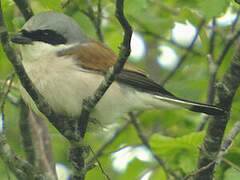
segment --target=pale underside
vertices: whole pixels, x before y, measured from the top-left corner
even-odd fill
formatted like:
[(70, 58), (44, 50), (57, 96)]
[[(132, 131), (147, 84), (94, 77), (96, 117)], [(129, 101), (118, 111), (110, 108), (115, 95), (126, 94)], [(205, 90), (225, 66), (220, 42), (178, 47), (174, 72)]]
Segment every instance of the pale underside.
[[(45, 48), (41, 50), (42, 43), (38, 42), (32, 47), (30, 53), (28, 48), (24, 47), (22, 48), (23, 64), (28, 75), (40, 93), (46, 100), (51, 107), (58, 113), (70, 116), (79, 116), (81, 112), (81, 108), (83, 99), (94, 94), (95, 91), (104, 78), (103, 75), (81, 68), (74, 60), (71, 56), (67, 56), (57, 57), (55, 52), (50, 50), (54, 47), (50, 46), (47, 51), (45, 46)], [(112, 122), (116, 119), (121, 117), (125, 113), (134, 110), (150, 109), (160, 107), (175, 107), (174, 105), (163, 102), (155, 98), (155, 96), (141, 91), (137, 91), (131, 87), (120, 83), (114, 82), (96, 106), (91, 115), (92, 118), (96, 118), (100, 123), (104, 124)], [(22, 92), (24, 100), (33, 107), (34, 103), (23, 88)], [(42, 56), (43, 51), (45, 55)], [(38, 57), (41, 56), (41, 59)]]

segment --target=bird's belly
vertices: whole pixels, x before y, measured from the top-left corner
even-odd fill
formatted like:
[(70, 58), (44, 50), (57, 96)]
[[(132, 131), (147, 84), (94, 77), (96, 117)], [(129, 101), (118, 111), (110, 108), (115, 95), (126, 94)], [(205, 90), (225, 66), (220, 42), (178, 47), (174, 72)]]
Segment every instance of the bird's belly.
[[(36, 64), (33, 66), (27, 63), (23, 63), (26, 71), (40, 93), (45, 99), (48, 104), (52, 107), (55, 112), (61, 114), (75, 117), (80, 115), (82, 107), (82, 103), (83, 99), (89, 96), (92, 96), (99, 85), (103, 79), (103, 75), (91, 73), (77, 69), (76, 65), (70, 64), (52, 64), (53, 62), (50, 65)], [(96, 106), (92, 112), (91, 117), (95, 118), (103, 124), (111, 122), (118, 118), (123, 114), (132, 110), (137, 109), (141, 109), (142, 103), (141, 98), (137, 97), (136, 94), (137, 92), (133, 89), (121, 84), (114, 82)], [(29, 95), (23, 90), (22, 93), (25, 100), (29, 104), (34, 104)]]

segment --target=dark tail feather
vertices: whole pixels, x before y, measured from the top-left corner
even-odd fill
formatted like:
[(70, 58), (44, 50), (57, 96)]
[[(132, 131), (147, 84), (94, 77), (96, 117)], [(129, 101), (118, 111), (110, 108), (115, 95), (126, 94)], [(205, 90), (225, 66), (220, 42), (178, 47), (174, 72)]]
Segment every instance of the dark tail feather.
[(209, 115), (222, 115), (227, 114), (225, 113), (227, 112), (222, 109), (216, 106), (215, 106), (204, 104), (198, 103), (200, 104), (193, 105), (188, 109), (191, 111), (205, 113)]
[(210, 115), (222, 115), (226, 114), (226, 111), (223, 109), (219, 107), (202, 103), (200, 103), (188, 100), (181, 99), (174, 96), (173, 97), (169, 96), (165, 96), (165, 97), (156, 95), (156, 98), (163, 101), (183, 107), (191, 111), (203, 113)]

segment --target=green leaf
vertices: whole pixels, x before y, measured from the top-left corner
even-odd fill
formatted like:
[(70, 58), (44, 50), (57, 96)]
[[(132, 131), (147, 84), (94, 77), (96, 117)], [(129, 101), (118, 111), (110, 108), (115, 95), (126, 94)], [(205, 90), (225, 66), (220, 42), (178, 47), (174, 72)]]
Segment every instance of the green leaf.
[(157, 134), (152, 137), (150, 141), (150, 143), (155, 153), (159, 155), (161, 157), (163, 157), (167, 159), (167, 161), (176, 166), (176, 165), (181, 167), (181, 169), (187, 173), (191, 172), (193, 170), (197, 160), (198, 148), (198, 144), (199, 146), (202, 141), (204, 136), (204, 132), (200, 132), (202, 133), (193, 133), (180, 137), (176, 138), (172, 138), (164, 136)]
[(42, 5), (46, 8), (51, 10), (62, 11), (61, 2), (60, 0), (41, 0)]
[(231, 148), (229, 152), (225, 155), (225, 159), (226, 158), (238, 166), (240, 166), (240, 160), (239, 162), (240, 156), (240, 148), (235, 145), (235, 146)]
[(157, 168), (153, 173), (153, 174), (150, 179), (153, 180), (159, 180), (159, 179), (163, 180), (167, 180), (167, 177), (163, 169), (160, 167), (161, 168)]
[(198, 3), (199, 10), (202, 11), (206, 18), (208, 19), (210, 18), (219, 16), (226, 11), (227, 7), (228, 8), (231, 1), (229, 0), (212, 0), (208, 1), (204, 0), (199, 0)]
[(234, 169), (234, 168), (230, 168), (225, 172), (224, 179), (225, 180), (239, 180), (240, 178), (240, 172)]
[(126, 2), (128, 3), (124, 3), (126, 4), (124, 8), (125, 8), (124, 11), (128, 13), (126, 14), (134, 15), (134, 16), (138, 14), (141, 15), (145, 7), (146, 9), (147, 5), (147, 0), (132, 0), (130, 1)]
[(179, 17), (178, 15), (176, 21), (181, 21), (179, 22), (185, 23), (186, 21), (187, 20), (188, 20), (193, 24), (196, 26), (198, 26), (202, 18), (202, 16), (195, 10), (185, 7), (183, 8), (181, 8), (179, 13)]
[(199, 34), (201, 41), (202, 44), (201, 45), (202, 48), (200, 48), (201, 52), (204, 53), (208, 53), (209, 45), (209, 39), (207, 35), (205, 30), (203, 29), (202, 29)]

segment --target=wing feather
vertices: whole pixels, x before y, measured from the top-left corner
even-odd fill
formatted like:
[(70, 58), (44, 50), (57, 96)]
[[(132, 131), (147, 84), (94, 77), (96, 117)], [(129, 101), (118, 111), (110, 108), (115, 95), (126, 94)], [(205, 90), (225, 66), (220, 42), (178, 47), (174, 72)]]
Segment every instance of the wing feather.
[[(224, 110), (218, 107), (196, 102), (182, 99), (178, 98), (166, 90), (160, 85), (154, 82), (153, 80), (149, 79), (142, 69), (139, 68), (128, 62), (124, 64), (124, 68), (116, 77), (116, 81), (120, 83), (126, 84), (140, 90), (144, 92), (148, 92), (156, 95), (155, 97), (160, 100), (179, 105), (188, 109), (192, 111), (201, 112), (214, 115), (218, 114), (219, 115), (224, 114)], [(56, 53), (59, 56), (73, 56), (77, 64), (78, 64), (85, 69), (103, 73), (109, 68), (115, 64), (117, 60), (117, 55), (111, 50), (102, 43), (92, 40), (89, 41), (91, 42), (87, 43), (78, 44), (69, 48), (64, 49)]]
[[(77, 45), (61, 50), (56, 54), (59, 56), (74, 56), (76, 60), (77, 64), (81, 65), (83, 68), (90, 69), (98, 71), (105, 71), (116, 63), (117, 59), (118, 56), (110, 49), (105, 45), (103, 43), (92, 40), (92, 42), (88, 43), (77, 44)], [(136, 72), (142, 73), (145, 74), (143, 70), (128, 62), (126, 62), (124, 66), (124, 69), (130, 70)]]
[[(90, 43), (86, 43), (78, 44), (74, 46), (62, 50), (57, 53), (58, 56), (73, 56), (78, 64), (82, 67), (89, 70), (99, 71), (103, 72), (115, 64), (117, 60), (117, 55), (110, 49), (103, 44), (103, 43), (92, 40)], [(121, 83), (127, 84), (143, 91), (155, 93), (159, 93), (164, 94), (170, 96), (174, 96), (162, 87), (147, 77), (147, 76), (143, 70), (128, 62), (127, 62), (124, 67), (121, 73), (117, 75), (116, 80)]]

